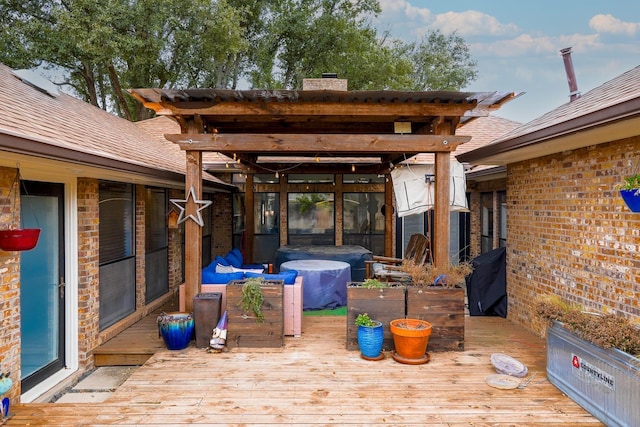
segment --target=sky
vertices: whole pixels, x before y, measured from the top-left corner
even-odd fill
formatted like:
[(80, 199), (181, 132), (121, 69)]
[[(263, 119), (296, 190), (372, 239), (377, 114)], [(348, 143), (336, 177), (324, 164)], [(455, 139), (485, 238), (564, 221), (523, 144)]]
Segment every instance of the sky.
[(377, 29), (409, 42), (419, 40), (427, 31), (438, 29), (445, 35), (455, 31), (468, 43), (472, 58), (477, 61), (478, 78), (461, 90), (466, 91), (493, 91), (526, 92), (491, 114), (519, 122), (526, 123), (569, 101), (569, 89), (561, 49), (571, 47), (571, 56), (579, 92), (583, 94), (633, 68), (640, 65), (640, 0), (530, 0), (379, 0), (383, 11), (374, 22)]

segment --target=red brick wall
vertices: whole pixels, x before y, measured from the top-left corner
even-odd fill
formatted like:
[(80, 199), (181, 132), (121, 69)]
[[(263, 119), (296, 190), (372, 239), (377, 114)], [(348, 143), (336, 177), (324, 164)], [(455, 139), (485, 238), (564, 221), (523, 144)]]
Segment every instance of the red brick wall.
[[(20, 350), (20, 252), (6, 252), (0, 249), (0, 373), (10, 372), (13, 385), (6, 395), (12, 402), (16, 402), (21, 393), (20, 384), (21, 371)], [(8, 229), (10, 225), (13, 227), (18, 226), (19, 211), (14, 213), (13, 208), (14, 198), (18, 190), (14, 187), (13, 192), (9, 192), (16, 175), (16, 169), (0, 167), (0, 229)]]
[[(169, 266), (168, 270), (169, 276), (169, 282), (170, 291), (175, 290), (183, 281), (183, 267), (182, 263), (183, 257), (183, 249), (182, 244), (184, 240), (184, 224), (180, 224), (175, 228), (169, 228), (168, 237), (168, 257)], [(169, 189), (169, 199), (184, 199), (184, 190)], [(170, 201), (169, 208), (170, 209), (178, 210)]]
[(232, 203), (232, 195), (229, 193), (214, 193), (213, 197), (212, 212), (212, 254), (214, 258), (217, 255), (224, 255), (233, 248), (232, 239), (232, 224), (233, 220)]
[(78, 283), (78, 338), (79, 364), (80, 368), (90, 368), (93, 363), (92, 350), (98, 345), (99, 323), (99, 192), (98, 179), (79, 178), (77, 183), (78, 201)]
[(508, 167), (507, 213), (508, 217), (507, 244), (507, 281), (509, 300), (509, 318), (527, 325), (531, 318), (531, 301), (535, 296), (549, 293), (559, 295), (562, 299), (579, 304), (592, 311), (626, 313), (636, 324), (640, 322), (640, 214), (630, 212), (614, 188), (625, 175), (631, 174), (640, 155), (640, 136), (513, 164)]

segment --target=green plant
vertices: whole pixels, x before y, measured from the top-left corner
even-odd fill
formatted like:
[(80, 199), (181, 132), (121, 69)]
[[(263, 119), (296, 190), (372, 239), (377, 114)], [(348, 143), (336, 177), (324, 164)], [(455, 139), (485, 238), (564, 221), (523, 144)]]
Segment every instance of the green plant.
[(362, 283), (361, 287), (369, 289), (382, 289), (390, 287), (388, 282), (383, 282), (374, 278), (369, 278), (362, 282)]
[(262, 311), (262, 307), (264, 300), (264, 295), (261, 286), (264, 282), (264, 278), (249, 278), (242, 284), (242, 296), (240, 301), (238, 304), (243, 310), (252, 312), (256, 317), (256, 321), (260, 323), (264, 322), (264, 315)]
[(365, 314), (359, 314), (356, 319), (355, 321), (355, 325), (358, 326), (362, 326), (371, 327), (376, 326), (377, 322), (373, 320), (369, 317), (368, 313), (363, 313)]
[(321, 203), (326, 201), (326, 198), (317, 194), (313, 193), (309, 196), (304, 194), (297, 196), (295, 200), (296, 200), (300, 214), (304, 214), (311, 211), (317, 204)]
[(640, 173), (637, 174), (628, 176), (627, 176), (623, 178), (623, 182), (622, 183), (619, 187), (619, 189), (624, 190), (636, 190), (640, 191)]

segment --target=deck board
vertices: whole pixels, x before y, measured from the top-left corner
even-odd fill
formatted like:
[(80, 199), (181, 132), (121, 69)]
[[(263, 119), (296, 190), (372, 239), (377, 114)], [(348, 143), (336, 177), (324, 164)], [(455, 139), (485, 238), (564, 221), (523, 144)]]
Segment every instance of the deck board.
[[(388, 356), (384, 361), (372, 362), (361, 359), (358, 352), (346, 350), (346, 332), (345, 317), (305, 317), (301, 338), (286, 337), (283, 349), (238, 349), (216, 354), (193, 346), (181, 351), (159, 350), (105, 401), (99, 404), (68, 404), (58, 403), (14, 405), (14, 415), (6, 425), (90, 425), (149, 426), (184, 425), (355, 425), (454, 426), (602, 426), (602, 424), (548, 382), (545, 375), (545, 342), (505, 319), (494, 317), (466, 317), (466, 351), (431, 353), (431, 361), (424, 365), (401, 365)], [(488, 357), (495, 352), (503, 352), (519, 359), (529, 367), (530, 372), (539, 372), (526, 389), (520, 390), (501, 390), (490, 387), (484, 381), (485, 376), (494, 372)]]

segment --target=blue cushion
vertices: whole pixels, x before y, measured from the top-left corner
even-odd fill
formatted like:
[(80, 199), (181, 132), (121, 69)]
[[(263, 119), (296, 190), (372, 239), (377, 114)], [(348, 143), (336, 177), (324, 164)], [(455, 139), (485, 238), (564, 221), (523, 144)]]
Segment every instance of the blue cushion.
[(224, 266), (228, 266), (230, 265), (227, 260), (223, 257), (219, 255), (217, 256), (216, 256), (212, 263), (214, 266), (214, 268), (216, 264), (220, 264)]
[(229, 251), (225, 257), (228, 263), (232, 266), (237, 268), (241, 268), (242, 264), (242, 260), (237, 257), (232, 251)]
[(243, 272), (227, 273), (215, 273), (215, 270), (211, 270), (204, 269), (202, 272), (202, 284), (226, 284), (233, 280), (243, 280)]
[(241, 264), (245, 263), (244, 262), (243, 255), (241, 251), (237, 248), (233, 248), (231, 251), (231, 253), (233, 253), (235, 257), (239, 259)]
[(297, 270), (290, 270), (286, 271), (276, 274), (262, 274), (246, 272), (245, 274), (245, 278), (261, 277), (267, 280), (283, 280), (285, 285), (291, 285), (295, 283), (295, 280), (298, 274)]

